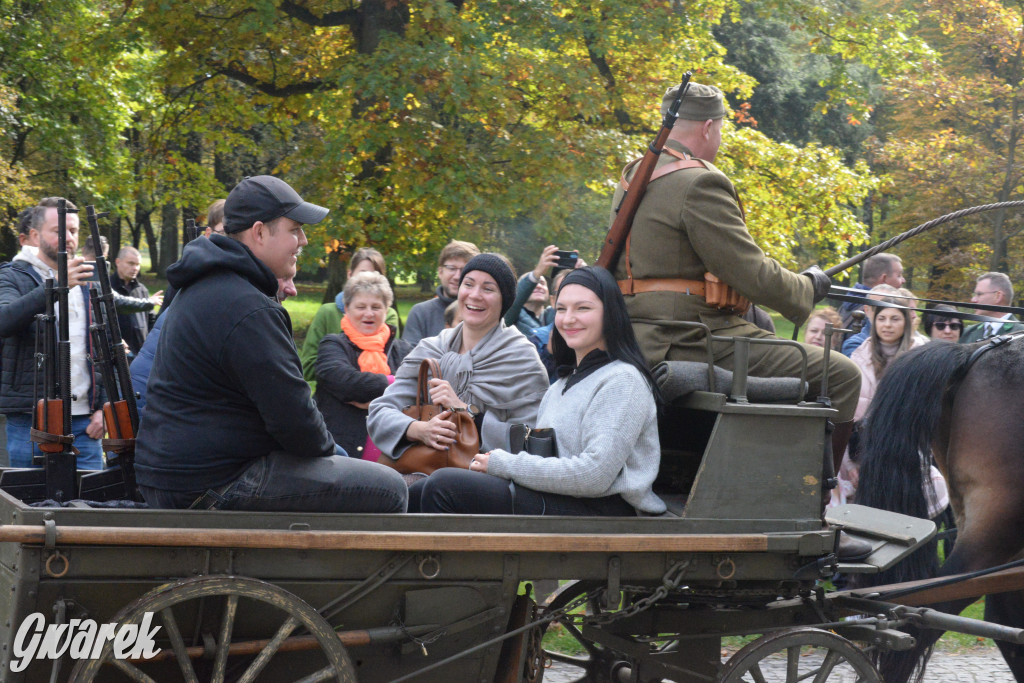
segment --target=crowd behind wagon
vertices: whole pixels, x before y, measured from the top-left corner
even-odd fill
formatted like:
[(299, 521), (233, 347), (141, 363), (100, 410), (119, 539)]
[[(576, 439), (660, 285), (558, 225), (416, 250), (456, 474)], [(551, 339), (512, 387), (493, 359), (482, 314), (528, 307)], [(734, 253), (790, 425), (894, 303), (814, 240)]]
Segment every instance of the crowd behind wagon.
[[(925, 343), (971, 342), (1022, 328), (1014, 316), (977, 309), (987, 320), (965, 328), (955, 309), (936, 305), (917, 317), (917, 297), (906, 288), (899, 257), (881, 253), (865, 261), (855, 292), (837, 308), (823, 305), (832, 282), (817, 266), (795, 274), (764, 255), (749, 235), (731, 182), (712, 165), (721, 139), (722, 99), (716, 88), (692, 83), (651, 186), (636, 215), (630, 249), (611, 271), (549, 245), (541, 248), (535, 267), (518, 278), (507, 257), (453, 240), (438, 254), (437, 289), (401, 321), (387, 274), (387, 256), (367, 247), (352, 253), (343, 290), (316, 312), (301, 349), (294, 345), (290, 318), (280, 302), (295, 292), (296, 263), (306, 241), (304, 226), (324, 220), (329, 210), (304, 200), (285, 182), (272, 176), (248, 177), (206, 211), (208, 227), (167, 271), (168, 291), (151, 294), (139, 280), (140, 252), (117, 245), (111, 278), (142, 417), (136, 443), (136, 475), (145, 503), (159, 508), (399, 513), (410, 512), (619, 516), (664, 514), (667, 505), (655, 491), (661, 452), (657, 427), (660, 393), (650, 369), (659, 362), (705, 359), (703, 342), (672, 322), (699, 321), (717, 335), (772, 338), (775, 326), (760, 304), (805, 327), (803, 355), (773, 344), (752, 347), (749, 371), (755, 377), (793, 376), (806, 354), (811, 388), (827, 374), (838, 414), (831, 442), (840, 486), (823, 494), (823, 505), (857, 500), (857, 435), (886, 370), (894, 359)], [(19, 214), (19, 253), (0, 267), (1, 411), (5, 416), (10, 466), (34, 467), (31, 437), (37, 316), (44, 308), (44, 282), (57, 268), (58, 199), (51, 196)], [(107, 255), (79, 253), (78, 217), (66, 216), (73, 428), (80, 469), (103, 468), (103, 388), (91, 359), (89, 289), (96, 286), (93, 262)], [(1006, 275), (987, 272), (978, 278), (972, 301), (987, 306), (1011, 306), (1014, 292)], [(949, 504), (940, 472), (933, 470), (930, 513), (938, 517)], [(714, 364), (732, 369), (731, 346), (715, 348)], [(670, 89), (661, 106), (677, 98)]]

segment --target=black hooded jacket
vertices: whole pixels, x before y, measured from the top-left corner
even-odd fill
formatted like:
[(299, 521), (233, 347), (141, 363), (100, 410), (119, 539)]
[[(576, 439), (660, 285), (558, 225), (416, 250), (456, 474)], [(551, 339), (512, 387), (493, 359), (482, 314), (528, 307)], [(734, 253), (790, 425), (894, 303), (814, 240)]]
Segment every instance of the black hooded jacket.
[(231, 482), (257, 458), (277, 450), (307, 457), (331, 456), (335, 445), (304, 381), (287, 311), (273, 299), (279, 285), (273, 273), (244, 245), (228, 237), (213, 234), (210, 239), (193, 240), (185, 249), (181, 260), (167, 269), (168, 281), (178, 291), (165, 315), (148, 384), (146, 409), (137, 440), (136, 470), (139, 484), (164, 490), (201, 492)]

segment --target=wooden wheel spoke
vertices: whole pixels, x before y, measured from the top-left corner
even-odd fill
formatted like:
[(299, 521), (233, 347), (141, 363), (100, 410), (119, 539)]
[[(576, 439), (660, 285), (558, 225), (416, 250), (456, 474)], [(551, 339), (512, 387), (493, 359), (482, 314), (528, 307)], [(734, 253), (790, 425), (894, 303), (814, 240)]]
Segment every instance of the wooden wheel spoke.
[(125, 660), (120, 660), (111, 656), (108, 661), (125, 674), (133, 681), (140, 683), (157, 683), (155, 680), (137, 668), (129, 662)]
[(186, 683), (198, 683), (198, 678), (191, 663), (191, 659), (188, 654), (179, 628), (176, 620), (170, 607), (160, 610), (160, 615), (171, 643), (174, 654)]
[(262, 649), (260, 653), (237, 683), (252, 683), (270, 660), (276, 653), (280, 647), (282, 642), (292, 633), (299, 624), (298, 620), (293, 616), (289, 616), (281, 626), (267, 645)]
[(755, 662), (749, 672), (754, 682), (755, 683), (767, 683), (767, 680), (761, 670), (758, 664)]
[(334, 669), (330, 666), (328, 666), (310, 675), (296, 681), (294, 683), (320, 683), (330, 680), (336, 676)]
[(841, 654), (835, 650), (829, 650), (815, 676), (813, 683), (825, 683), (836, 666), (844, 660)]
[(214, 670), (211, 683), (224, 683), (226, 668), (234, 622), (237, 611), (238, 599), (238, 594), (228, 594), (225, 603), (225, 607), (220, 630), (214, 664)]
[(787, 663), (786, 683), (797, 683), (799, 679), (799, 670), (800, 650), (800, 646), (788, 647), (786, 651)]

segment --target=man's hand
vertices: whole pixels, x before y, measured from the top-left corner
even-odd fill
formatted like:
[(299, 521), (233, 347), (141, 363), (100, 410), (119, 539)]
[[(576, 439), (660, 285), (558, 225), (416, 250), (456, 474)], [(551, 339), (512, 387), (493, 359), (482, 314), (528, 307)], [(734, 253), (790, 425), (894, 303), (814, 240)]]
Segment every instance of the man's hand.
[(81, 256), (68, 261), (68, 286), (73, 287), (85, 284), (92, 278), (94, 265), (93, 262), (86, 262)]
[(160, 290), (150, 296), (148, 300), (156, 307), (162, 306), (164, 297), (164, 290)]
[(539, 281), (540, 277), (546, 274), (552, 268), (557, 265), (558, 260), (554, 253), (559, 249), (554, 245), (547, 245), (544, 249), (533, 271), (535, 281)]
[(832, 283), (830, 277), (815, 264), (800, 274), (811, 278), (814, 294), (813, 302), (816, 304), (828, 296)]
[(102, 410), (94, 412), (90, 419), (90, 422), (86, 429), (86, 433), (90, 438), (97, 439), (101, 439), (105, 433), (103, 414)]

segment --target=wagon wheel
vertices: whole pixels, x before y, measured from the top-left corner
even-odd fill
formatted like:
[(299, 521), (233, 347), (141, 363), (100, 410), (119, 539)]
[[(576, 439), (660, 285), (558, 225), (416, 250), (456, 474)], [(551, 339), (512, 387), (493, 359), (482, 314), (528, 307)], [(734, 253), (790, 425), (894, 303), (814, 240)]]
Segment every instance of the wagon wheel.
[(766, 635), (746, 645), (730, 658), (721, 672), (719, 683), (794, 683), (807, 680), (817, 683), (854, 681), (858, 683), (882, 683), (882, 678), (866, 655), (850, 641), (831, 632), (812, 628), (800, 628)]
[[(153, 614), (153, 627), (159, 625), (161, 645), (170, 645), (171, 652), (161, 652), (157, 656), (172, 655), (185, 683), (197, 683), (201, 680), (222, 683), (225, 679), (245, 683), (254, 682), (278, 651), (289, 649), (286, 639), (297, 631), (305, 631), (304, 640), (313, 639), (325, 665), (313, 674), (297, 679), (295, 683), (334, 681), (338, 683), (357, 683), (355, 669), (332, 627), (309, 605), (294, 595), (270, 583), (243, 577), (220, 576), (188, 579), (158, 587), (122, 609), (112, 620), (119, 624), (140, 624), (148, 611)], [(204, 643), (209, 644), (213, 659), (209, 677), (198, 675), (191, 657), (204, 647), (187, 649), (177, 618), (184, 614), (207, 613), (213, 610), (216, 624), (215, 633), (202, 633)], [(129, 661), (115, 659), (112, 644), (108, 639), (99, 658), (79, 660), (69, 680), (84, 683), (105, 680), (101, 667), (108, 665), (116, 667), (134, 681), (155, 683), (155, 680)], [(258, 608), (262, 623), (280, 624), (269, 641), (246, 642), (246, 647), (231, 647), (235, 624), (246, 625), (246, 620), (237, 620), (240, 608), (246, 613)]]
[[(581, 669), (583, 674), (572, 683), (618, 683), (620, 670), (628, 671), (630, 666), (624, 655), (608, 648), (584, 636), (581, 630), (568, 620), (558, 620), (585, 651), (582, 655), (570, 655), (549, 650), (544, 650), (544, 654), (547, 659), (564, 663)], [(573, 600), (606, 584), (598, 581), (573, 581), (562, 586), (548, 601), (545, 607), (545, 613), (560, 609)], [(588, 613), (594, 615), (600, 614), (604, 611), (603, 607), (592, 601), (587, 603)]]

